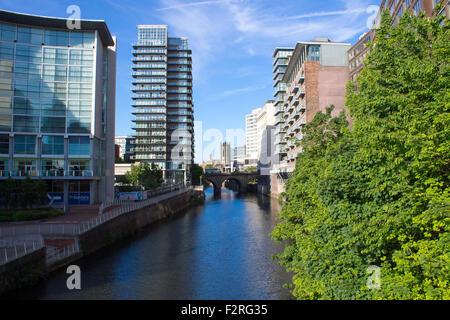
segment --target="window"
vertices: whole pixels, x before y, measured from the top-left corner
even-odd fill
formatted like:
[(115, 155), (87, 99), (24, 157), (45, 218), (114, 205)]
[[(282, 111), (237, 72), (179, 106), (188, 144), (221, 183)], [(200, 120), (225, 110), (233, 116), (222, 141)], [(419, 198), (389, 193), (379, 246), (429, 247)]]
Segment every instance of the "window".
[(72, 176), (83, 176), (87, 174), (87, 172), (90, 168), (90, 161), (88, 160), (71, 160), (69, 163), (69, 175)]
[(0, 135), (0, 154), (9, 154), (9, 135)]
[(42, 154), (51, 155), (64, 155), (64, 137), (60, 136), (43, 136), (42, 139)]
[(309, 49), (309, 61), (320, 61), (320, 46), (310, 46)]
[(38, 45), (42, 45), (43, 41), (43, 30), (41, 29), (22, 27), (18, 27), (17, 41), (20, 43), (26, 43)]
[(43, 79), (47, 81), (62, 81), (66, 82), (67, 80), (67, 67), (62, 65), (44, 65), (43, 72)]
[(7, 172), (9, 171), (9, 161), (4, 159), (0, 159), (0, 176), (7, 176)]
[(56, 46), (68, 46), (69, 44), (69, 33), (65, 31), (45, 30), (44, 33), (44, 41), (45, 45)]
[(91, 119), (89, 118), (68, 118), (67, 125), (67, 132), (70, 133), (86, 133), (86, 134), (91, 132)]
[(16, 28), (15, 25), (12, 25), (0, 24), (0, 38), (1, 40), (10, 41), (14, 41), (15, 39)]
[(89, 156), (90, 154), (90, 141), (89, 137), (70, 137), (69, 140), (69, 155), (73, 155), (78, 156), (78, 155)]
[(67, 49), (57, 48), (44, 48), (44, 57), (43, 62), (47, 64), (58, 64), (67, 65), (68, 57), (68, 51)]
[(35, 154), (36, 138), (36, 136), (18, 135), (17, 134), (14, 138), (14, 153), (17, 154)]
[(65, 129), (66, 119), (65, 117), (42, 117), (41, 120), (41, 132), (46, 133), (65, 133)]
[(18, 116), (14, 115), (13, 122), (13, 130), (17, 132), (31, 133), (38, 132), (39, 130), (39, 116)]
[(47, 160), (43, 159), (42, 161), (41, 168), (43, 177), (44, 176), (64, 176), (64, 160), (51, 160), (53, 159)]
[(72, 32), (71, 31), (70, 42), (70, 46), (72, 47), (85, 48), (92, 48), (94, 45), (95, 41), (95, 37), (93, 33)]

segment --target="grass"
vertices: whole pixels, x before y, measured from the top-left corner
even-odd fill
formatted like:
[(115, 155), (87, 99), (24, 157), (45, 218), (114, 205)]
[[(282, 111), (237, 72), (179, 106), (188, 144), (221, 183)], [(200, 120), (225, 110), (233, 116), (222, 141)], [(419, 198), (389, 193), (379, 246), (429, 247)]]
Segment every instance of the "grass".
[(63, 212), (59, 210), (52, 208), (39, 208), (37, 209), (31, 209), (9, 210), (0, 210), (0, 222), (13, 222), (28, 221), (45, 219), (57, 217), (63, 214)]

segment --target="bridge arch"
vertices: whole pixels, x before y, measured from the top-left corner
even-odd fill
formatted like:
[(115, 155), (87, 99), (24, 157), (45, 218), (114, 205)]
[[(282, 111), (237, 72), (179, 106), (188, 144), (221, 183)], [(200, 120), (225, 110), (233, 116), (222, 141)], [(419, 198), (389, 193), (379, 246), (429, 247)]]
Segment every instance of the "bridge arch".
[(239, 193), (243, 194), (247, 193), (247, 187), (251, 179), (259, 178), (259, 174), (235, 173), (211, 174), (205, 174), (205, 180), (213, 184), (215, 194), (220, 194), (222, 187), (223, 183), (228, 180), (234, 180), (238, 182), (239, 188)]

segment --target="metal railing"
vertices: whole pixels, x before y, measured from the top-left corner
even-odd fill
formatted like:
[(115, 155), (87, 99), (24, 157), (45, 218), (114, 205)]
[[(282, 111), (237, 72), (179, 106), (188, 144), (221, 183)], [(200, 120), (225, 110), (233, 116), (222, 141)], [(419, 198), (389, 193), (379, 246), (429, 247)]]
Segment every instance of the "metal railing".
[(32, 239), (9, 239), (11, 240), (0, 239), (0, 265), (4, 264), (21, 257), (36, 251), (44, 247), (44, 242), (41, 236), (36, 237), (38, 238)]
[(190, 188), (190, 184), (185, 185), (181, 183), (181, 185), (165, 187), (161, 190), (155, 191), (150, 191), (149, 199), (137, 202), (133, 202), (125, 201), (118, 207), (106, 212), (103, 211), (113, 202), (103, 205), (102, 214), (99, 215), (85, 222), (77, 223), (54, 223), (40, 224), (18, 225), (8, 225), (0, 226), (0, 237), (12, 237), (22, 235), (43, 235), (78, 236), (92, 229), (105, 222), (127, 213), (147, 207), (160, 201), (165, 200), (173, 196), (181, 194), (185, 192)]
[(55, 262), (62, 260), (76, 253), (80, 252), (79, 245), (75, 238), (75, 243), (69, 246), (67, 246), (62, 248), (58, 248), (49, 246), (47, 246), (46, 255), (46, 260), (48, 265)]

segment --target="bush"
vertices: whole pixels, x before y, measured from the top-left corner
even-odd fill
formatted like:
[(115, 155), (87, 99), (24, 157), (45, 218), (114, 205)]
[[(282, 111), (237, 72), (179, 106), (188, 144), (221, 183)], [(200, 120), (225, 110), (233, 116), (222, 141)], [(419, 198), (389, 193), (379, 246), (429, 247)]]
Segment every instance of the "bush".
[[(301, 143), (303, 151), (298, 157), (293, 178), (287, 182), (286, 202), (280, 215), (281, 221), (272, 234), (274, 239), (286, 244), (284, 252), (278, 256), (280, 263), (295, 274), (293, 279), (294, 295), (301, 299), (450, 299), (450, 214), (449, 179), (450, 157), (450, 107), (449, 72), (450, 42), (448, 20), (441, 25), (443, 17), (427, 19), (422, 13), (418, 18), (407, 12), (397, 25), (393, 25), (389, 14), (385, 12), (374, 43), (370, 45), (370, 52), (356, 88), (354, 83), (348, 85), (346, 103), (354, 120), (353, 131), (349, 130), (344, 113), (336, 118), (331, 118), (331, 107), (326, 114), (320, 113), (304, 129), (304, 138)], [(368, 269), (372, 264), (381, 268), (381, 287), (378, 291), (367, 288)]]

